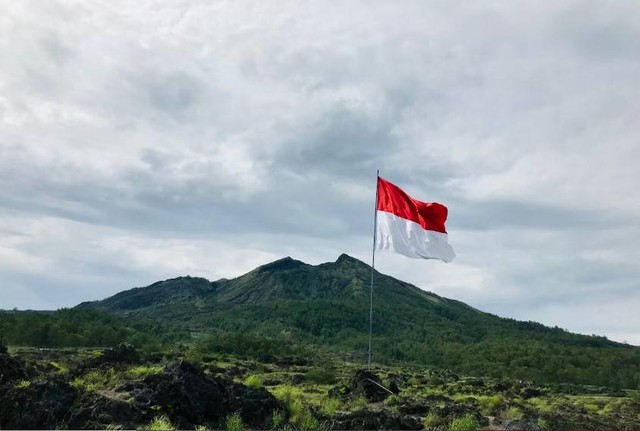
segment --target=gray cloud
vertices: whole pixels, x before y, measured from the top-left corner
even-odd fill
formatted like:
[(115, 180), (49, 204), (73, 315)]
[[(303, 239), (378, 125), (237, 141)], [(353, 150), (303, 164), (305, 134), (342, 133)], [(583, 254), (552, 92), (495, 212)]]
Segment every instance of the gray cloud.
[[(69, 305), (184, 273), (212, 278), (234, 276), (285, 254), (314, 263), (331, 260), (344, 251), (368, 261), (376, 169), (418, 199), (444, 202), (450, 207), (449, 233), (459, 258), (451, 265), (410, 261), (383, 253), (378, 261), (382, 271), (501, 315), (544, 321), (584, 332), (610, 334), (640, 343), (636, 321), (615, 309), (636, 301), (640, 172), (637, 168), (640, 105), (639, 8), (633, 1), (606, 5), (596, 2), (467, 4), (408, 2), (341, 3), (340, 8), (325, 2), (179, 2), (168, 6), (151, 0), (129, 4), (91, 2), (81, 5), (16, 3), (5, 7), (0, 37), (0, 261), (0, 307), (44, 308)], [(599, 314), (592, 311), (599, 302), (607, 304)]]

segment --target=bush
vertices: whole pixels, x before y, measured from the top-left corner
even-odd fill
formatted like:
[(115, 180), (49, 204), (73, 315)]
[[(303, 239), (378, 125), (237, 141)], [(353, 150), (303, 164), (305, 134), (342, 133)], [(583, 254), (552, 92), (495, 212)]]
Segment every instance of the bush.
[(324, 399), (323, 400), (321, 406), (322, 412), (329, 416), (334, 416), (335, 412), (339, 410), (342, 406), (342, 401), (337, 398), (329, 397)]
[(229, 416), (225, 420), (224, 429), (230, 431), (241, 431), (246, 429), (246, 427), (242, 420), (241, 415), (237, 412)]
[(479, 425), (477, 421), (474, 416), (470, 415), (466, 415), (460, 418), (455, 418), (451, 423), (449, 427), (449, 431), (474, 431), (478, 429)]
[(125, 376), (134, 379), (140, 379), (150, 375), (161, 374), (164, 369), (160, 366), (136, 366), (131, 368), (125, 372)]
[(483, 415), (488, 416), (504, 405), (505, 401), (501, 395), (497, 394), (492, 396), (478, 396), (477, 398), (479, 406)]
[(523, 418), (523, 412), (517, 407), (513, 406), (503, 411), (500, 415), (502, 419), (511, 420), (519, 420)]
[(257, 388), (263, 386), (263, 378), (259, 375), (252, 374), (252, 375), (247, 376), (244, 381), (244, 385)]
[(167, 416), (162, 415), (154, 418), (149, 425), (148, 428), (149, 431), (160, 431), (175, 430), (176, 428), (171, 422)]
[(336, 383), (337, 377), (335, 371), (331, 369), (313, 368), (306, 373), (305, 379), (312, 383), (324, 385), (330, 385)]
[(425, 418), (423, 420), (423, 424), (426, 429), (433, 428), (437, 427), (442, 424), (442, 420), (439, 416), (432, 412), (429, 412)]
[(384, 404), (388, 406), (396, 406), (400, 404), (400, 398), (396, 395), (391, 395), (386, 399), (384, 400)]
[(291, 415), (290, 418), (290, 422), (297, 430), (320, 430), (325, 428), (323, 424), (316, 419), (307, 405), (301, 399), (297, 399), (287, 404)]
[(278, 430), (276, 429), (280, 429), (284, 426), (285, 420), (285, 413), (280, 410), (276, 410), (273, 414), (271, 422), (272, 422), (272, 428)]

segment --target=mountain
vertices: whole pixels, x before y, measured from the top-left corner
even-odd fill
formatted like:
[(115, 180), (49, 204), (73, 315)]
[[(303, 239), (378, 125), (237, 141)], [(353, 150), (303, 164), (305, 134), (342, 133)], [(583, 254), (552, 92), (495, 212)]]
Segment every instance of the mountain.
[[(211, 282), (202, 278), (180, 277), (121, 292), (107, 299), (79, 304), (79, 309), (98, 309), (122, 317), (140, 319), (190, 332), (195, 343), (206, 340), (213, 349), (239, 349), (252, 343), (257, 351), (282, 352), (284, 348), (308, 348), (330, 351), (358, 361), (365, 357), (368, 333), (370, 266), (343, 253), (336, 261), (313, 266), (288, 257), (259, 267), (239, 277)], [(640, 386), (640, 348), (610, 341), (604, 337), (573, 334), (559, 328), (550, 328), (534, 322), (522, 322), (485, 313), (461, 302), (436, 295), (375, 271), (374, 310), (374, 359), (378, 361), (400, 361), (433, 365), (471, 374), (501, 377), (507, 376), (551, 382), (571, 382), (630, 387)]]

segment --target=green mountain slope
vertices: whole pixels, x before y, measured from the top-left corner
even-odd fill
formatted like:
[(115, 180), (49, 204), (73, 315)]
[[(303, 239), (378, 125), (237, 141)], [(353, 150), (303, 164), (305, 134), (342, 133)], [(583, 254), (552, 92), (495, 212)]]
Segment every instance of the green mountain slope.
[[(260, 267), (235, 279), (210, 282), (200, 278), (182, 277), (123, 292), (101, 301), (80, 304), (79, 308), (96, 308), (123, 316), (137, 317), (191, 331), (196, 340), (208, 334), (216, 340), (237, 333), (255, 339), (268, 340), (272, 343), (290, 343), (328, 350), (359, 360), (364, 359), (368, 333), (370, 266), (356, 259), (343, 254), (334, 262), (313, 266), (287, 257)], [(507, 376), (553, 382), (565, 381), (637, 388), (640, 381), (640, 349), (598, 337), (573, 334), (558, 328), (549, 328), (535, 322), (519, 322), (482, 312), (461, 302), (444, 298), (388, 276), (376, 272), (374, 299), (374, 359), (378, 361), (407, 361), (444, 367), (467, 373), (500, 377)]]

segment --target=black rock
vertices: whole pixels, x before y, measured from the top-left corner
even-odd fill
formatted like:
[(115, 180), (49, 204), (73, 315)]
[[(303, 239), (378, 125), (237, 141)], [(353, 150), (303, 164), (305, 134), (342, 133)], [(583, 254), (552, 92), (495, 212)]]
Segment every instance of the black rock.
[(383, 386), (380, 379), (374, 374), (365, 370), (358, 370), (351, 379), (348, 386), (350, 390), (350, 395), (358, 397), (359, 396), (363, 396), (370, 402), (379, 402), (384, 400), (390, 396), (392, 392)]
[(403, 415), (393, 411), (385, 410), (375, 411), (367, 409), (362, 409), (354, 412), (342, 413), (337, 414), (332, 424), (331, 428), (335, 430), (380, 430), (384, 429), (405, 430), (418, 430), (423, 428), (419, 418), (407, 415)]
[(5, 429), (54, 429), (62, 424), (77, 396), (76, 389), (64, 381), (58, 380), (32, 382), (28, 386), (18, 387), (9, 384), (0, 390), (0, 428)]
[(206, 424), (211, 427), (219, 427), (228, 414), (239, 412), (245, 424), (253, 428), (267, 429), (269, 420), (275, 410), (285, 411), (284, 406), (264, 388), (252, 388), (223, 379), (208, 376), (196, 365), (184, 361), (167, 367), (162, 374), (149, 375), (139, 382), (129, 382), (116, 389), (120, 392), (128, 392), (133, 399), (133, 404), (143, 420), (148, 421), (158, 414), (158, 408), (167, 415), (174, 425), (181, 429), (193, 428), (198, 425)]
[(10, 381), (20, 380), (25, 378), (27, 373), (25, 367), (23, 363), (17, 359), (12, 357), (5, 353), (0, 353), (0, 386)]
[(125, 401), (108, 397), (92, 392), (88, 392), (79, 397), (69, 414), (67, 425), (69, 429), (107, 429), (110, 425), (117, 424), (127, 429), (134, 429), (140, 420), (140, 415), (138, 410), (131, 404)]
[(97, 365), (106, 364), (117, 364), (121, 363), (128, 364), (133, 364), (141, 362), (141, 355), (133, 346), (127, 343), (122, 343), (114, 347), (106, 350), (105, 350), (102, 356), (96, 359)]

